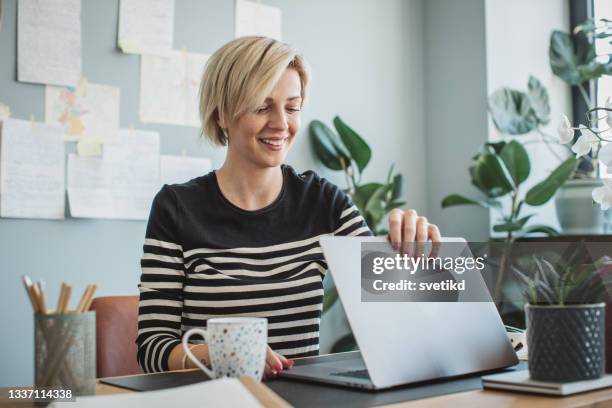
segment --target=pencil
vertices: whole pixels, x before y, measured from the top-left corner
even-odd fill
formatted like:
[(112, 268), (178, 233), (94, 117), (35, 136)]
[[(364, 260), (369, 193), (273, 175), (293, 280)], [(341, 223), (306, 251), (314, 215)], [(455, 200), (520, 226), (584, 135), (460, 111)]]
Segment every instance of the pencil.
[(66, 288), (66, 286), (65, 282), (63, 282), (60, 289), (60, 292), (56, 308), (56, 313), (60, 314), (61, 312), (62, 314), (62, 307), (64, 300)]
[(31, 289), (34, 295), (34, 297), (36, 305), (36, 311), (40, 313), (42, 312), (41, 304), (39, 287), (38, 287), (37, 283), (31, 283), (31, 281), (30, 280), (31, 285)]
[(33, 310), (36, 312), (38, 311), (38, 307), (34, 292), (33, 292), (31, 279), (26, 275), (22, 275), (22, 281), (26, 290)]
[(39, 299), (38, 297), (39, 303), (39, 310), (41, 314), (47, 314), (48, 311), (47, 311), (45, 295), (44, 288), (44, 281), (40, 280), (36, 285), (37, 288), (39, 293)]
[(72, 291), (72, 286), (68, 284), (66, 284), (66, 287), (64, 300), (62, 306), (61, 313), (65, 313), (68, 312), (68, 308), (71, 295)]
[(87, 300), (83, 309), (83, 312), (87, 312), (90, 308), (92, 303), (94, 294), (97, 288), (97, 286), (96, 284), (92, 284), (89, 292)]
[(76, 309), (77, 313), (80, 313), (84, 311), (85, 306), (87, 302), (88, 294), (92, 285), (87, 285), (85, 290), (78, 304)]

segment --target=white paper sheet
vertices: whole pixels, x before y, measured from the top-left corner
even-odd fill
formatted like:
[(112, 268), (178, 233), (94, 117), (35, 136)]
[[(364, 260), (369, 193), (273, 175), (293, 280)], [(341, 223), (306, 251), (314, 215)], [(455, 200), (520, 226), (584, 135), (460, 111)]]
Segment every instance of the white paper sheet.
[(77, 87), (66, 87), (46, 86), (45, 93), (45, 123), (55, 123), (63, 126), (65, 134), (65, 140), (74, 141), (84, 138), (91, 138), (102, 142), (106, 139), (116, 137), (119, 128), (120, 96), (120, 89), (116, 87), (91, 83), (83, 78)]
[(50, 408), (104, 408), (111, 407), (115, 408), (132, 407), (161, 408), (191, 408), (204, 407), (227, 408), (258, 408), (263, 407), (252, 394), (236, 379), (223, 378), (221, 379), (156, 391), (127, 393), (84, 397), (77, 397), (76, 402), (51, 403)]
[(263, 36), (281, 40), (281, 11), (279, 8), (247, 0), (236, 0), (235, 13), (235, 37), (250, 36)]
[(58, 126), (13, 119), (7, 119), (2, 122), (0, 154), (0, 217), (60, 219), (64, 218), (65, 198), (65, 159), (64, 144), (62, 138), (62, 129)]
[(184, 183), (192, 179), (207, 174), (211, 169), (211, 160), (204, 158), (181, 156), (162, 155), (160, 158), (160, 185)]
[(148, 218), (151, 203), (159, 187), (159, 136), (158, 132), (124, 129), (120, 129), (118, 136), (105, 142), (103, 157), (80, 157), (73, 154), (69, 155), (68, 164), (68, 194), (71, 216), (77, 218), (98, 218), (144, 220)]
[(159, 54), (164, 55), (171, 51), (173, 44), (174, 16), (174, 0), (120, 0), (118, 45), (124, 53), (141, 54)]
[(190, 53), (183, 51), (173, 51), (166, 57), (147, 55), (141, 56), (140, 110), (140, 120), (145, 122), (192, 126), (200, 127), (199, 115), (199, 102), (198, 95), (201, 78), (208, 55), (196, 53)]
[(81, 76), (82, 59), (81, 54), (81, 0), (18, 0), (18, 81), (71, 86), (76, 86)]

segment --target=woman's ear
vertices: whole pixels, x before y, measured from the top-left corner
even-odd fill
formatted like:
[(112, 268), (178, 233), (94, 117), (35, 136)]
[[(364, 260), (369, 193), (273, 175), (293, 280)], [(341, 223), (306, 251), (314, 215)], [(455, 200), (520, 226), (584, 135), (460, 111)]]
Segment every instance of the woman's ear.
[(225, 129), (228, 127), (227, 124), (227, 122), (225, 118), (225, 115), (221, 114), (218, 109), (215, 111), (216, 121), (220, 128)]

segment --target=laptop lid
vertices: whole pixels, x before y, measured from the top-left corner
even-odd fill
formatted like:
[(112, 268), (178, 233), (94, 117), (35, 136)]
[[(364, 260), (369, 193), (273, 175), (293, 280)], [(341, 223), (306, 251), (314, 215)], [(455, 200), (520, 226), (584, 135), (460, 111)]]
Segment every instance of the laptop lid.
[[(384, 237), (352, 237), (324, 236), (320, 242), (341, 301), (372, 381), (376, 387), (382, 388), (409, 383), (496, 369), (516, 364), (518, 360), (506, 335), (504, 326), (494, 304), (490, 299), (483, 280), (478, 273), (469, 276), (471, 288), (480, 285), (488, 301), (480, 302), (362, 302), (361, 267), (361, 244), (366, 242), (385, 244), (389, 254), (394, 252)], [(443, 243), (453, 243), (453, 245), (442, 245), (438, 255), (455, 257), (461, 255), (461, 249), (466, 250), (467, 244), (463, 238), (443, 238)]]

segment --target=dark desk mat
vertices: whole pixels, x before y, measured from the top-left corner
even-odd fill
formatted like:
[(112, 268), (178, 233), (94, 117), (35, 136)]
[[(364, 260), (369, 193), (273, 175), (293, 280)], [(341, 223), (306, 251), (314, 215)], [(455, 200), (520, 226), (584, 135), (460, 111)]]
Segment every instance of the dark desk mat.
[[(329, 406), (338, 407), (369, 407), (425, 398), (460, 392), (482, 389), (481, 374), (477, 374), (443, 381), (438, 380), (416, 384), (380, 391), (370, 391), (310, 382), (306, 382), (286, 379), (278, 379), (265, 382), (267, 386), (296, 408)], [(204, 381), (209, 379), (204, 373), (199, 371), (175, 372), (107, 379), (99, 380), (103, 383), (136, 391), (149, 391), (187, 385)], [(509, 371), (527, 369), (526, 362), (521, 362), (517, 366), (503, 371)]]
[[(447, 380), (437, 380), (404, 386), (378, 391), (373, 391), (336, 386), (317, 383), (285, 379), (274, 380), (266, 382), (267, 386), (296, 408), (331, 406), (335, 407), (370, 407), (426, 398), (467, 391), (482, 389), (481, 373)], [(504, 370), (499, 370), (496, 372), (503, 372), (527, 369), (526, 362), (520, 362), (517, 366)]]
[(171, 372), (167, 372), (155, 374), (147, 374), (116, 378), (99, 379), (101, 383), (137, 391), (151, 391), (170, 388), (187, 385), (209, 380), (208, 376), (200, 370), (193, 371)]

